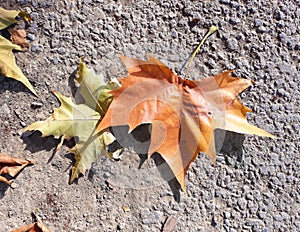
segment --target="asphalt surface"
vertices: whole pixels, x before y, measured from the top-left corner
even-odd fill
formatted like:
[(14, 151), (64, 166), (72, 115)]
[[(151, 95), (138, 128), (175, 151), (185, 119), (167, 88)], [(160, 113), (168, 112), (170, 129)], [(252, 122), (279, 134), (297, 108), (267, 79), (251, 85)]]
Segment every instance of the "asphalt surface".
[[(13, 80), (1, 77), (0, 82), (0, 145), (0, 152), (36, 161), (36, 165), (25, 169), (16, 179), (14, 190), (0, 183), (0, 218), (0, 231), (6, 231), (31, 222), (31, 212), (36, 210), (45, 224), (53, 231), (162, 231), (167, 218), (174, 218), (175, 231), (300, 231), (300, 131), (300, 93), (299, 89), (300, 73), (300, 1), (269, 1), (265, 0), (245, 1), (186, 1), (182, 0), (162, 1), (116, 1), (94, 0), (66, 1), (20, 0), (14, 1), (2, 0), (0, 5), (8, 9), (28, 10), (34, 20), (27, 29), (28, 37), (31, 47), (29, 51), (17, 54), (17, 62), (40, 96), (36, 99), (23, 85)], [(66, 155), (66, 146), (52, 157), (57, 141), (52, 138), (40, 138), (38, 133), (22, 139), (18, 130), (38, 120), (44, 120), (58, 104), (49, 90), (56, 90), (70, 97), (76, 91), (72, 80), (80, 57), (84, 56), (88, 66), (104, 74), (107, 79), (126, 75), (126, 71), (118, 56), (122, 54), (143, 59), (150, 53), (175, 71), (179, 69), (211, 25), (216, 25), (220, 30), (209, 39), (194, 60), (189, 75), (190, 79), (201, 79), (229, 69), (234, 70), (234, 75), (254, 80), (255, 84), (240, 95), (241, 101), (254, 111), (248, 114), (249, 122), (277, 136), (277, 140), (255, 136), (227, 133), (224, 140), (221, 133), (216, 167), (201, 153), (189, 170), (186, 179), (187, 193), (175, 193), (165, 180), (161, 177), (152, 160), (146, 161), (142, 169), (138, 170), (139, 157), (128, 149), (118, 163), (103, 157), (94, 164), (89, 173), (80, 179), (77, 184), (69, 185), (68, 180), (72, 158)]]

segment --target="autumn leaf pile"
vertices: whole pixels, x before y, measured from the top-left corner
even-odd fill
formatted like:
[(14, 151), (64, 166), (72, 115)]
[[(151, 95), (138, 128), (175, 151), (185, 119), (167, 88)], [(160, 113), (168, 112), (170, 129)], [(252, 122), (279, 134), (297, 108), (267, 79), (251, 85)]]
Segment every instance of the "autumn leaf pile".
[[(217, 75), (197, 80), (188, 80), (177, 75), (160, 61), (150, 55), (147, 61), (122, 56), (121, 58), (128, 70), (128, 78), (112, 79), (107, 83), (102, 75), (97, 75), (92, 69), (88, 69), (82, 58), (79, 65), (77, 81), (79, 85), (78, 92), (84, 102), (78, 103), (58, 92), (53, 92), (60, 103), (60, 107), (53, 109), (53, 113), (44, 121), (38, 121), (27, 127), (24, 131), (40, 131), (43, 137), (52, 136), (60, 140), (57, 150), (62, 146), (64, 140), (75, 139), (76, 145), (70, 149), (68, 153), (73, 153), (76, 161), (72, 168), (69, 182), (71, 183), (90, 168), (93, 162), (97, 161), (99, 156), (104, 154), (112, 158), (119, 157), (121, 150), (110, 153), (107, 146), (116, 140), (110, 130), (117, 126), (129, 125), (129, 133), (142, 124), (151, 124), (151, 139), (148, 151), (148, 157), (158, 152), (168, 165), (179, 183), (182, 190), (186, 192), (184, 179), (190, 165), (196, 158), (199, 152), (205, 152), (215, 164), (216, 158), (214, 138), (214, 130), (218, 128), (239, 133), (273, 137), (271, 134), (247, 122), (246, 113), (252, 111), (243, 105), (237, 95), (247, 88), (252, 84), (252, 80), (231, 77), (231, 71), (226, 71)], [(27, 35), (22, 31), (15, 31), (10, 28), (11, 42), (0, 35), (0, 73), (20, 81), (36, 95), (35, 91), (15, 62), (12, 50), (23, 50), (21, 46), (29, 46), (23, 38)], [(0, 181), (11, 185), (11, 181), (4, 176), (7, 174), (13, 177), (24, 167), (33, 162), (14, 158), (0, 154)], [(0, 30), (4, 29), (17, 22), (16, 16), (18, 16), (29, 22), (30, 18), (25, 12), (15, 11), (6, 11), (0, 7)], [(38, 226), (41, 231), (48, 231), (47, 229), (43, 230), (43, 224), (30, 224), (29, 229)]]
[[(84, 62), (80, 60), (78, 75), (76, 80), (80, 86), (78, 91), (85, 102), (77, 103), (71, 99), (57, 92), (53, 92), (61, 104), (60, 108), (53, 108), (54, 113), (47, 120), (35, 122), (24, 130), (33, 131), (37, 130), (41, 132), (43, 137), (51, 135), (61, 140), (57, 148), (59, 150), (64, 140), (76, 138), (76, 145), (68, 151), (74, 154), (76, 161), (70, 179), (71, 183), (88, 169), (97, 159), (99, 155), (105, 154), (110, 157), (117, 156), (120, 151), (112, 154), (107, 151), (107, 146), (115, 140), (109, 128), (122, 125), (129, 125), (129, 133), (141, 124), (152, 124), (151, 141), (148, 151), (148, 157), (158, 152), (170, 167), (181, 186), (185, 191), (184, 178), (191, 163), (197, 156), (198, 152), (205, 152), (215, 163), (216, 159), (214, 140), (214, 130), (218, 128), (239, 133), (253, 134), (272, 137), (272, 135), (248, 123), (246, 119), (246, 113), (251, 111), (241, 103), (237, 95), (252, 84), (251, 80), (230, 77), (231, 70), (218, 75), (195, 81), (183, 79), (158, 60), (150, 56), (147, 61), (121, 56), (122, 60), (127, 67), (129, 74), (127, 78), (120, 78), (121, 86), (115, 78), (106, 84), (103, 76), (95, 74), (93, 70), (87, 68)], [(1, 73), (5, 75), (22, 81), (32, 92), (36, 93), (20, 69), (16, 66), (12, 50), (23, 50), (19, 45), (28, 46), (24, 38), (27, 34), (23, 31), (10, 30), (12, 43), (0, 35), (0, 53)], [(27, 13), (19, 11), (7, 11), (0, 7), (0, 29), (4, 29), (17, 22), (16, 17), (22, 18), (27, 22), (31, 20)]]
[[(61, 104), (60, 108), (53, 108), (54, 113), (44, 121), (35, 122), (24, 130), (32, 131), (37, 130), (41, 132), (43, 137), (51, 135), (61, 140), (57, 148), (58, 150), (65, 139), (77, 138), (76, 145), (68, 151), (74, 154), (76, 161), (70, 179), (71, 183), (88, 169), (96, 161), (100, 154), (105, 154), (112, 157), (121, 151), (112, 154), (107, 151), (107, 146), (116, 139), (108, 129), (112, 126), (129, 125), (129, 133), (141, 124), (152, 124), (150, 148), (148, 150), (149, 157), (156, 152), (160, 154), (170, 167), (181, 186), (185, 191), (184, 178), (191, 163), (197, 156), (198, 152), (205, 152), (215, 163), (216, 157), (214, 143), (214, 130), (218, 128), (239, 133), (253, 134), (272, 137), (272, 135), (248, 123), (246, 119), (246, 113), (251, 111), (241, 103), (237, 95), (252, 84), (251, 80), (230, 77), (231, 70), (212, 77), (194, 81), (184, 79), (174, 73), (166, 66), (158, 60), (150, 56), (147, 61), (121, 56), (122, 60), (127, 67), (129, 74), (127, 78), (120, 78), (121, 86), (117, 80), (112, 80), (106, 84), (103, 76), (95, 74), (93, 70), (87, 68), (84, 62), (80, 60), (77, 82), (80, 86), (78, 91), (85, 102), (78, 104), (58, 92), (53, 92)], [(18, 45), (14, 44), (3, 37), (0, 38), (7, 45), (1, 48), (2, 53), (9, 52), (9, 56), (2, 58), (1, 72), (6, 75), (17, 79), (16, 75), (10, 75), (9, 70), (13, 70), (16, 74), (17, 70), (12, 53), (12, 49), (22, 49)], [(26, 22), (31, 18), (24, 12), (14, 11), (6, 11), (0, 7), (0, 29), (4, 29), (17, 21), (16, 16), (23, 18)], [(11, 31), (12, 41), (27, 46), (24, 40), (24, 32)], [(25, 84), (35, 93), (32, 87)]]

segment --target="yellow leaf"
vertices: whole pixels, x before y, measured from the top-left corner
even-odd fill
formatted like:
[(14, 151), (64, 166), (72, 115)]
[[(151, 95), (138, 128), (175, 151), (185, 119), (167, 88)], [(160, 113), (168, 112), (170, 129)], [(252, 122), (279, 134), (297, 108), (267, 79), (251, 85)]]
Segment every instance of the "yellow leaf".
[(31, 84), (21, 70), (17, 65), (15, 61), (15, 58), (13, 53), (12, 50), (17, 50), (22, 51), (21, 47), (12, 43), (6, 39), (4, 37), (0, 36), (0, 73), (5, 76), (8, 77), (12, 78), (21, 82), (33, 93), (37, 96), (37, 94)]
[(73, 183), (74, 180), (78, 178), (80, 174), (84, 174), (90, 167), (93, 162), (97, 161), (98, 157), (101, 155), (106, 155), (111, 158), (113, 158), (117, 155), (114, 154), (121, 152), (119, 150), (115, 151), (116, 152), (111, 153), (107, 151), (107, 146), (116, 139), (115, 138), (110, 132), (103, 132), (99, 134), (98, 133), (95, 137), (91, 137), (90, 142), (81, 143), (77, 143), (74, 147), (69, 150), (69, 152), (74, 154), (76, 162), (71, 171), (70, 183)]
[(15, 18), (18, 16), (19, 16), (25, 20), (26, 21), (30, 21), (30, 16), (25, 12), (13, 10), (5, 10), (5, 9), (0, 7), (0, 30), (1, 30), (13, 24), (18, 22), (19, 21)]
[(11, 25), (12, 24), (16, 23), (18, 21), (15, 18), (18, 16), (19, 12), (20, 11), (10, 10), (6, 10), (2, 8), (0, 8), (0, 30), (1, 30)]
[[(23, 51), (21, 47), (17, 45), (12, 43), (0, 35), (0, 74), (1, 74), (7, 77), (12, 78), (21, 82), (35, 95), (38, 96), (31, 84), (16, 63), (14, 55), (12, 51), (14, 50)], [(10, 10), (6, 10), (0, 7), (0, 30), (4, 29), (12, 24), (17, 22), (16, 17), (18, 16), (22, 17), (26, 21), (30, 21), (30, 16), (25, 12)], [(23, 44), (26, 43), (24, 40)]]

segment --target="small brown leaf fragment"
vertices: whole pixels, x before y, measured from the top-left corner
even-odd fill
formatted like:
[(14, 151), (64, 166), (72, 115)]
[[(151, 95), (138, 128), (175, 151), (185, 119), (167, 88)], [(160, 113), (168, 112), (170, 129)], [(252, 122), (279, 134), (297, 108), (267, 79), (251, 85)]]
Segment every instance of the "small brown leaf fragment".
[(26, 232), (31, 230), (31, 229), (34, 225), (35, 224), (37, 223), (33, 223), (31, 224), (25, 225), (19, 228), (12, 230), (10, 231), (13, 232)]
[(25, 37), (26, 39), (26, 34), (25, 30), (20, 30), (8, 29), (9, 32), (11, 36), (11, 39), (12, 43), (23, 46), (23, 47), (27, 47), (27, 48), (29, 47), (29, 43), (26, 42)]
[(16, 158), (0, 153), (0, 181), (5, 183), (9, 185), (13, 182), (12, 181), (7, 179), (5, 176), (1, 176), (4, 174), (7, 174), (12, 177), (15, 177), (25, 166), (29, 165), (34, 164), (32, 161)]
[(13, 230), (10, 232), (50, 232), (50, 230), (41, 222), (37, 222), (27, 225), (25, 225), (19, 228)]
[(168, 216), (163, 226), (162, 231), (163, 232), (170, 232), (174, 231), (175, 228), (177, 224), (177, 222), (176, 218), (172, 216)]
[(278, 96), (274, 96), (272, 100), (272, 102), (277, 102), (279, 98)]
[(9, 185), (13, 184), (12, 183), (12, 180), (8, 180), (8, 179), (2, 176), (0, 176), (0, 182), (3, 182)]

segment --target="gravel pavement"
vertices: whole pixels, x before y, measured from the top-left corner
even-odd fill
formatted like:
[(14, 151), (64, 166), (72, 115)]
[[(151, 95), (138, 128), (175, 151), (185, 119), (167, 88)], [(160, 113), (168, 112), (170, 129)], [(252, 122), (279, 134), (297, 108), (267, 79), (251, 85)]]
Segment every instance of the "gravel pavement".
[[(162, 0), (157, 1), (141, 0), (136, 1), (78, 0), (2, 0), (0, 5), (7, 9), (16, 9), (28, 11), (34, 20), (27, 29), (31, 50), (16, 55), (18, 64), (38, 92), (39, 98), (34, 97), (21, 83), (0, 76), (0, 152), (33, 160), (37, 163), (23, 170), (15, 180), (14, 189), (0, 183), (0, 231), (7, 231), (32, 221), (31, 213), (37, 209), (42, 221), (53, 231), (90, 231), (263, 231), (300, 231), (300, 89), (300, 1), (278, 0), (231, 1), (227, 0), (212, 1)], [(240, 95), (243, 103), (254, 111), (248, 115), (249, 122), (277, 136), (277, 140), (255, 136), (227, 133), (217, 157), (215, 168), (205, 155), (201, 154), (191, 166), (186, 177), (187, 194), (180, 192), (180, 200), (160, 175), (151, 159), (138, 171), (139, 157), (130, 150), (126, 151), (121, 161), (114, 162), (104, 157), (94, 164), (89, 173), (72, 185), (68, 184), (70, 166), (74, 160), (66, 154), (67, 146), (53, 156), (53, 152), (58, 142), (52, 138), (40, 138), (38, 132), (22, 139), (18, 130), (38, 120), (44, 120), (59, 103), (50, 91), (55, 90), (71, 97), (74, 89), (73, 79), (80, 57), (85, 56), (85, 61), (99, 73), (103, 73), (106, 78), (125, 76), (127, 71), (119, 58), (120, 54), (146, 60), (148, 52), (177, 72), (211, 25), (218, 25), (219, 31), (209, 39), (194, 60), (189, 75), (191, 79), (201, 79), (229, 69), (233, 69), (235, 75), (254, 80), (255, 84)]]

